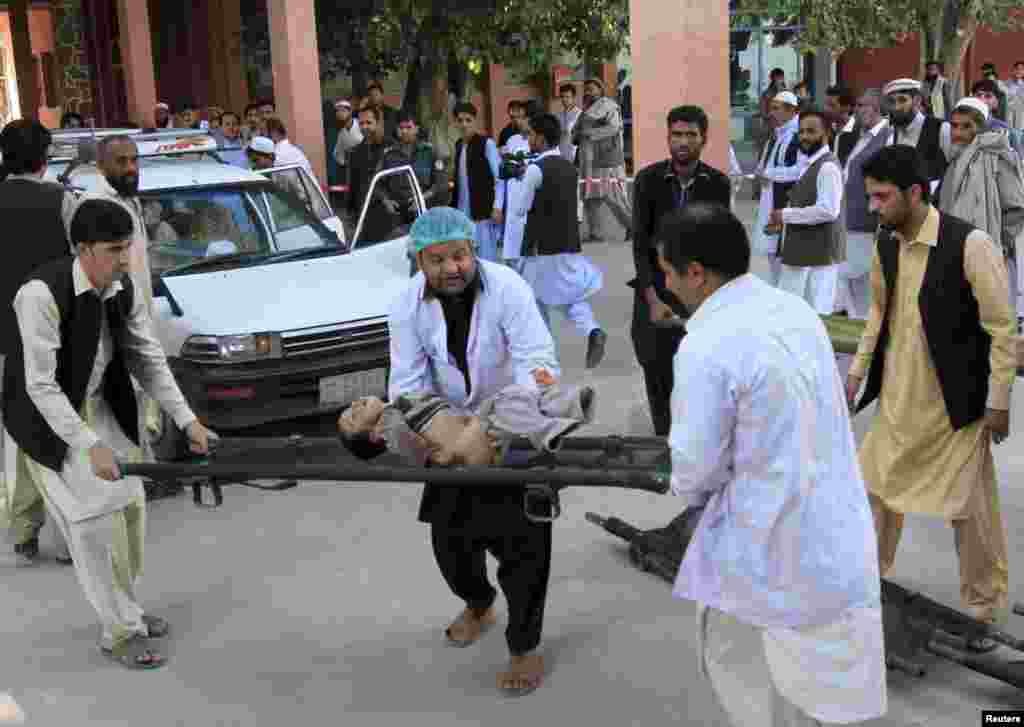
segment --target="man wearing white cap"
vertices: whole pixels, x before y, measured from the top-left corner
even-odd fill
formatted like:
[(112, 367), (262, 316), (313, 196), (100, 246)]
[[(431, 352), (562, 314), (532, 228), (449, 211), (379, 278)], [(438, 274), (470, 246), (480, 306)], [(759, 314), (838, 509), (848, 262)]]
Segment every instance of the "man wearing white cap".
[(953, 160), (944, 178), (938, 206), (941, 212), (963, 219), (1000, 242), (1008, 270), (1010, 304), (1016, 311), (1019, 293), (1016, 239), (1024, 228), (1024, 182), (1018, 157), (1010, 147), (1006, 134), (989, 129), (990, 107), (980, 99), (969, 97), (958, 102), (951, 115)]
[(951, 128), (950, 123), (924, 113), (920, 82), (914, 79), (904, 78), (892, 81), (885, 86), (884, 93), (890, 106), (890, 132), (886, 142), (887, 146), (898, 144), (915, 147), (923, 160), (931, 183), (931, 192), (935, 192), (945, 173), (952, 153)]
[(155, 128), (160, 129), (168, 129), (173, 127), (172, 118), (170, 112), (170, 106), (166, 103), (160, 102), (155, 105), (154, 112)]
[(799, 101), (793, 92), (784, 91), (777, 94), (771, 102), (771, 113), (776, 123), (774, 135), (765, 148), (758, 165), (757, 174), (761, 181), (761, 195), (758, 218), (754, 233), (753, 253), (769, 258), (770, 266), (769, 282), (773, 285), (778, 283), (781, 267), (779, 248), (781, 226), (766, 229), (772, 212), (786, 207), (789, 191), (801, 176), (802, 168), (798, 165), (799, 149), (798, 131), (799, 127), (798, 111)]
[(333, 153), (334, 158), (341, 169), (340, 177), (344, 185), (349, 184), (349, 169), (348, 162), (350, 152), (363, 141), (363, 134), (357, 118), (353, 114), (352, 101), (342, 98), (335, 103), (336, 117), (338, 124), (338, 134)]
[(272, 168), (275, 163), (275, 143), (270, 139), (263, 136), (254, 136), (249, 143), (247, 150), (250, 165), (253, 170), (260, 170)]

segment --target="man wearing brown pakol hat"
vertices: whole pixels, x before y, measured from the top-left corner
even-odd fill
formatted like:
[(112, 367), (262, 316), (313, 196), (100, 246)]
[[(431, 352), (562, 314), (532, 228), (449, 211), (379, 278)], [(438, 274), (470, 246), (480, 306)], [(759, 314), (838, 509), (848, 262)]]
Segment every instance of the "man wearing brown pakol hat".
[(920, 82), (914, 79), (902, 78), (889, 82), (882, 93), (888, 101), (890, 112), (890, 132), (885, 146), (900, 144), (914, 147), (922, 158), (931, 183), (930, 193), (935, 193), (948, 167), (948, 161), (952, 154), (951, 127), (947, 121), (925, 114)]

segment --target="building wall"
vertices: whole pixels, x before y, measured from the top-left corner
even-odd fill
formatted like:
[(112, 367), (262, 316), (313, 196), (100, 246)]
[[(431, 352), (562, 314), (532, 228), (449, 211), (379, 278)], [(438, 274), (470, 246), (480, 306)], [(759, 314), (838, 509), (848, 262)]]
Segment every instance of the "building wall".
[[(52, 128), (58, 126), (61, 112), (55, 98), (45, 99), (43, 92), (44, 87), (42, 53), (54, 53), (53, 13), (49, 7), (29, 7), (29, 29), (33, 56), (36, 61), (36, 75), (35, 82), (40, 92), (41, 105), (38, 110), (39, 120), (45, 125)], [(0, 35), (3, 39), (2, 45), (6, 48), (11, 49), (10, 23), (7, 11), (0, 11)], [(7, 70), (11, 79), (16, 79), (16, 71), (13, 65)], [(44, 105), (51, 102), (55, 105)]]
[[(919, 77), (919, 41), (916, 35), (891, 48), (849, 50), (843, 53), (838, 64), (838, 74), (842, 82), (858, 93), (870, 87), (882, 87), (890, 80), (903, 77)], [(1024, 32), (995, 33), (983, 27), (978, 33), (964, 60), (962, 71), (967, 86), (980, 78), (980, 66), (988, 60), (996, 64), (1000, 78), (1009, 78), (1014, 61), (1024, 60)]]
[(84, 41), (82, 18), (82, 0), (54, 0), (54, 43), (57, 62), (61, 77), (61, 105), (63, 111), (75, 111), (87, 118), (95, 115), (89, 66)]

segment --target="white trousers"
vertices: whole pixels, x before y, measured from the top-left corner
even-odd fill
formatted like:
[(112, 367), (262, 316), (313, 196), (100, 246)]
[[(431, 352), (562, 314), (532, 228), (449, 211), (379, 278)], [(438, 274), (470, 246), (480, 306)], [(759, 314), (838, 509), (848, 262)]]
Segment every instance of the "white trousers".
[(782, 264), (779, 274), (777, 287), (801, 297), (821, 315), (828, 315), (834, 312), (838, 274), (838, 265), (833, 265), (814, 267), (798, 267)]
[(709, 680), (718, 703), (734, 727), (823, 727), (827, 724), (813, 718), (779, 693), (772, 678), (765, 655), (761, 630), (738, 620), (716, 609), (698, 607), (699, 631), (699, 672)]
[(144, 609), (139, 605), (136, 593), (142, 566), (146, 511), (144, 499), (116, 512), (72, 523), (49, 496), (47, 489), (48, 479), (61, 477), (58, 473), (34, 461), (20, 451), (17, 456), (24, 458), (24, 465), (41, 493), (48, 512), (65, 539), (74, 562), (74, 570), (87, 600), (95, 611), (101, 625), (101, 647), (111, 649), (134, 634), (149, 634), (142, 619)]
[(543, 319), (550, 332), (551, 328), (550, 314), (552, 309), (561, 311), (566, 318), (573, 323), (576, 328), (582, 335), (587, 336), (593, 331), (601, 328), (596, 320), (591, 306), (588, 301), (580, 301), (575, 303), (562, 305), (548, 304), (542, 302), (538, 299), (537, 304)]
[(838, 278), (836, 299), (835, 306), (836, 310), (845, 310), (850, 318), (861, 320), (867, 319), (870, 306), (871, 292), (869, 275), (865, 275), (854, 278), (846, 277), (840, 272)]

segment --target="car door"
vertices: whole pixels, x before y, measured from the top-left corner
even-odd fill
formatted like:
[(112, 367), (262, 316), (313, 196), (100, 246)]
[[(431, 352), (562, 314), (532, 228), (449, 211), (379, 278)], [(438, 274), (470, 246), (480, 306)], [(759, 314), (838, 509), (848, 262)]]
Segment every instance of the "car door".
[(336, 233), (343, 242), (346, 240), (345, 230), (341, 220), (334, 212), (326, 196), (320, 186), (304, 166), (297, 164), (290, 164), (257, 171), (276, 184), (283, 190), (294, 195), (326, 226)]
[[(394, 239), (407, 237), (409, 228), (413, 220), (423, 214), (426, 209), (426, 204), (419, 184), (414, 171), (408, 164), (383, 170), (377, 172), (372, 179), (365, 197), (352, 239), (352, 250), (361, 249)], [(380, 236), (381, 225), (369, 223), (368, 216), (380, 212), (380, 208), (371, 209), (371, 202), (373, 202), (375, 190), (388, 179), (400, 175), (412, 191), (412, 219), (394, 219), (395, 226), (389, 235)]]

